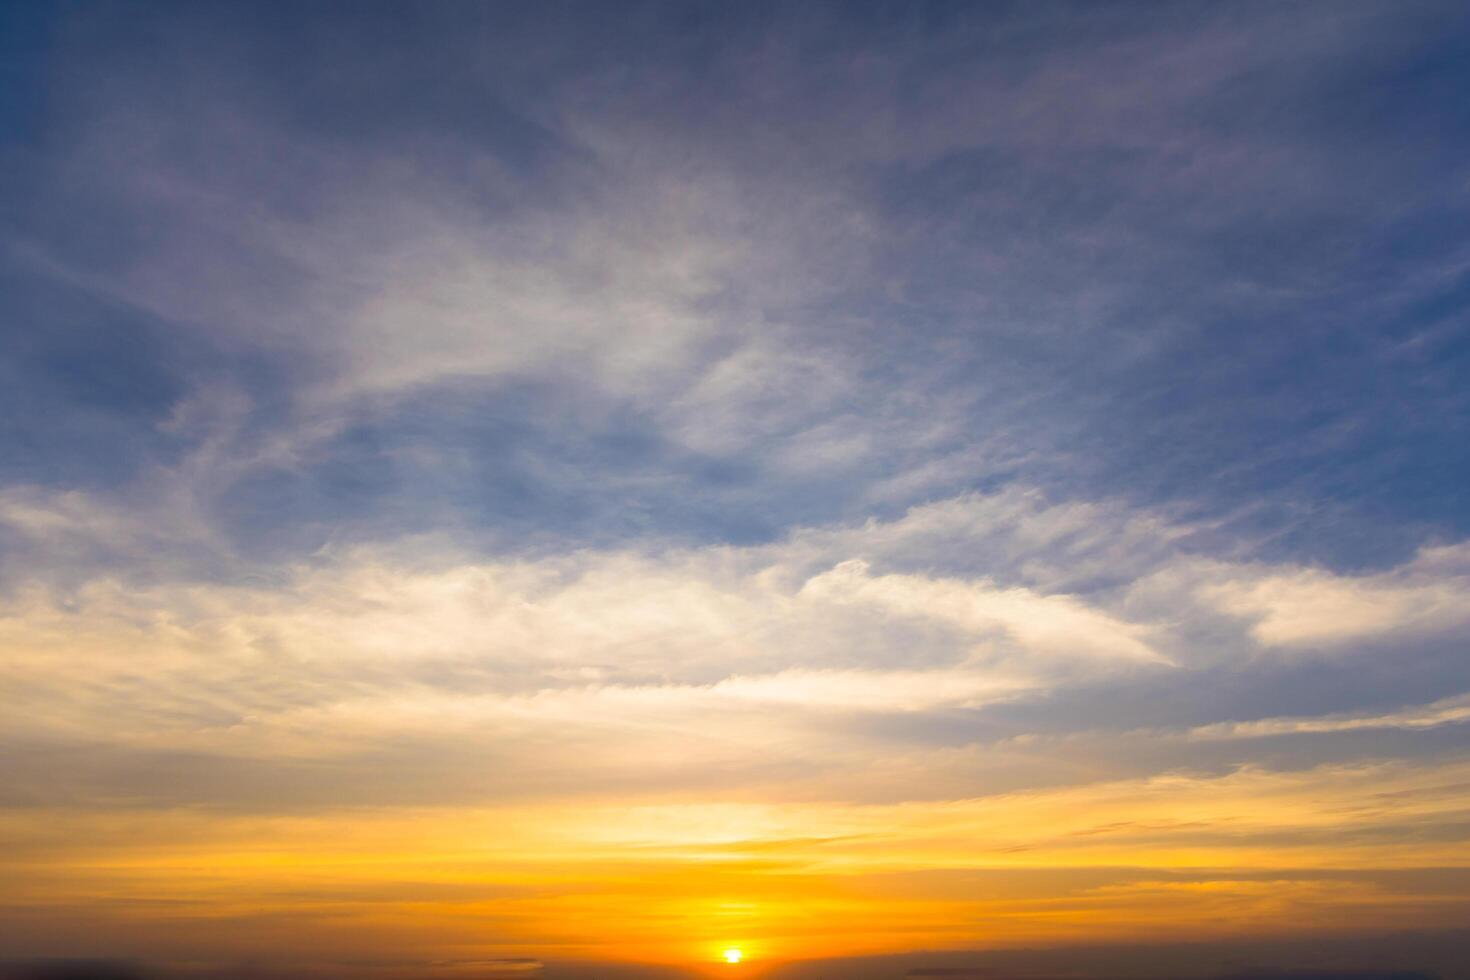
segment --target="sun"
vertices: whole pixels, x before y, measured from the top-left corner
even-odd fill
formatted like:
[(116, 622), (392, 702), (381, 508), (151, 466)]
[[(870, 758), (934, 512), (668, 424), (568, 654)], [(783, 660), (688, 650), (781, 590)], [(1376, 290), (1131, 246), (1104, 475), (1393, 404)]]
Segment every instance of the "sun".
[(743, 959), (743, 952), (738, 948), (731, 947), (724, 950), (722, 954), (725, 961), (729, 964), (738, 964)]

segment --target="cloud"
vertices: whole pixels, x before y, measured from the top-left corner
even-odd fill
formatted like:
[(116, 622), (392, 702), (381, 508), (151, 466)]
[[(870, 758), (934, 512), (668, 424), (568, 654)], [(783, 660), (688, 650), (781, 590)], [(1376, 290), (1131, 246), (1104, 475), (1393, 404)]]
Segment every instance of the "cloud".
[[(1049, 504), (1038, 495), (1011, 491), (928, 504), (892, 522), (799, 529), (784, 541), (767, 545), (589, 551), (486, 562), (432, 540), (334, 552), (252, 584), (108, 575), (66, 585), (39, 577), (11, 595), (0, 623), (10, 701), (8, 736), (65, 755), (100, 740), (135, 760), (186, 756), (261, 775), (327, 766), (307, 795), (355, 793), (390, 770), (409, 776), (424, 798), (474, 799), (513, 784), (536, 795), (582, 792), (592, 787), (677, 786), (721, 771), (729, 788), (801, 784), (804, 792), (854, 792), (843, 769), (859, 756), (871, 761), (864, 792), (929, 798), (995, 779), (1000, 786), (1067, 779), (1078, 759), (1133, 736), (1143, 718), (1107, 692), (1146, 683), (1167, 700), (1241, 656), (1261, 655), (1273, 645), (1219, 595), (1303, 573), (1203, 559), (1192, 551), (1194, 529), (1111, 505)], [(1457, 719), (1458, 701), (1433, 705), (1414, 717), (1361, 709), (1395, 690), (1368, 678), (1344, 688), (1320, 716), (1238, 721), (1275, 675), (1262, 665), (1237, 693), (1198, 707), (1186, 724), (1197, 741), (1387, 726), (1422, 732)], [(109, 796), (96, 767), (72, 762), (13, 776), (25, 793)], [(1439, 595), (1458, 588), (1459, 551), (1439, 548), (1379, 577)], [(49, 534), (77, 502), (34, 497), (11, 518)], [(1089, 732), (1090, 743), (1034, 737), (1034, 725), (1070, 697), (1098, 702), (1087, 715), (1047, 722), (1041, 732)], [(215, 775), (197, 775), (145, 789), (184, 802), (217, 794)], [(306, 786), (294, 776), (255, 797), (257, 806), (296, 806)], [(1406, 619), (1341, 643), (1421, 635), (1422, 624)], [(1189, 757), (1164, 739), (1154, 757), (1134, 752), (1144, 768)], [(1100, 772), (1126, 772), (1133, 763), (1099, 757)], [(1282, 615), (1293, 615), (1289, 592), (1276, 594)], [(497, 759), (497, 776), (478, 771), (486, 757)], [(70, 522), (63, 533), (82, 535), (91, 524)]]
[(866, 562), (851, 559), (808, 581), (802, 591), (837, 603), (870, 604), (905, 615), (943, 619), (971, 633), (982, 634), (997, 630), (1013, 636), (1024, 649), (1045, 655), (1068, 655), (1159, 663), (1167, 661), (1140, 639), (1147, 630), (1138, 624), (1126, 623), (1087, 607), (1068, 596), (1040, 596), (1026, 589), (998, 590), (970, 583), (927, 579), (919, 576), (869, 576)]
[(1204, 597), (1223, 611), (1254, 620), (1251, 633), (1262, 643), (1274, 647), (1328, 648), (1391, 634), (1412, 636), (1452, 630), (1470, 621), (1470, 550), (1463, 546), (1425, 549), (1414, 561), (1383, 574), (1347, 576), (1307, 569), (1205, 586)]
[[(162, 745), (173, 739), (249, 753), (292, 751), (318, 752), (353, 738), (494, 727), (576, 729), (629, 722), (678, 730), (708, 712), (912, 711), (971, 706), (1103, 671), (1164, 663), (1145, 641), (1147, 630), (1067, 596), (996, 586), (988, 580), (871, 573), (863, 559), (818, 557), (815, 536), (799, 534), (789, 546), (680, 550), (648, 555), (613, 551), (520, 562), (407, 564), (363, 551), (295, 572), (277, 587), (192, 584), (135, 585), (101, 578), (63, 595), (38, 584), (12, 599), (4, 629), (15, 649), (28, 652), (8, 667), (33, 692), (25, 730), (98, 734), (100, 723), (112, 738)], [(894, 529), (874, 524), (863, 532), (831, 533), (820, 547), (831, 557), (880, 546)], [(111, 699), (127, 688), (129, 705)]]
[(1189, 737), (1203, 740), (1267, 737), (1302, 734), (1315, 734), (1382, 729), (1421, 729), (1470, 722), (1470, 695), (1458, 695), (1424, 705), (1406, 707), (1399, 711), (1374, 715), (1345, 715), (1309, 718), (1271, 718), (1245, 722), (1218, 723), (1191, 729)]

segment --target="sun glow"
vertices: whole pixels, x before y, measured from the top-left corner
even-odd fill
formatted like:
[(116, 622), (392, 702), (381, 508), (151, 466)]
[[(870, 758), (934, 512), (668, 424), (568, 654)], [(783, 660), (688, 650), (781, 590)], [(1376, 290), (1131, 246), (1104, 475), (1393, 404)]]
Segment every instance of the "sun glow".
[(722, 955), (726, 963), (731, 964), (737, 964), (742, 961), (743, 956), (742, 951), (738, 948), (731, 947), (724, 950)]

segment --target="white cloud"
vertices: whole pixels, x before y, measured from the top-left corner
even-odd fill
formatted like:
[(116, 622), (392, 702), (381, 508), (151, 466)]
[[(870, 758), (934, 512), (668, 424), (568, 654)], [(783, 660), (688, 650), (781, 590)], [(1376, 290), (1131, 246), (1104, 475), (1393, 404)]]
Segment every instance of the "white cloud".
[[(1012, 491), (936, 502), (894, 521), (798, 530), (784, 541), (758, 546), (588, 551), (521, 559), (478, 559), (422, 541), (333, 553), (248, 585), (100, 576), (67, 586), (39, 576), (11, 593), (0, 615), (5, 730), (9, 738), (106, 741), (114, 752), (200, 751), (223, 760), (339, 760), (413, 745), (442, 761), (413, 777), (445, 789), (478, 785), (472, 746), (495, 755), (503, 772), (569, 787), (590, 779), (678, 779), (694, 770), (751, 772), (746, 778), (804, 779), (807, 787), (838, 785), (817, 777), (866, 759), (882, 792), (947, 793), (977, 772), (1059, 774), (1077, 771), (1076, 747), (1014, 737), (1026, 729), (984, 727), (943, 737), (951, 750), (974, 739), (978, 755), (914, 754), (902, 730), (941, 732), (958, 715), (1032, 703), (1142, 672), (1168, 671), (1187, 684), (1194, 669), (1227, 663), (1250, 670), (1249, 652), (1271, 642), (1323, 643), (1422, 635), (1427, 623), (1454, 624), (1447, 600), (1461, 585), (1465, 548), (1429, 550), (1399, 569), (1357, 578), (1204, 560), (1180, 547), (1190, 529), (1110, 504), (1049, 504), (1036, 494)], [(51, 501), (38, 491), (6, 498), (5, 517), (50, 548), (88, 548), (94, 534), (125, 549), (154, 546), (68, 496)], [(1460, 721), (1465, 706), (1452, 699), (1405, 712), (1196, 726), (1194, 741), (1379, 727), (1425, 728)], [(1418, 598), (1324, 634), (1319, 596), (1376, 590)], [(1106, 587), (1067, 592), (1070, 583), (1112, 576)], [(629, 759), (654, 759), (636, 776)], [(1093, 742), (1109, 737), (1092, 718)]]
[(1204, 600), (1227, 613), (1253, 620), (1252, 635), (1261, 643), (1272, 647), (1329, 648), (1390, 635), (1420, 636), (1454, 629), (1470, 622), (1470, 547), (1428, 549), (1404, 566), (1383, 573), (1350, 577), (1313, 569), (1259, 570), (1253, 575), (1236, 575), (1200, 587)]
[(1087, 606), (1070, 596), (1040, 595), (1024, 588), (998, 589), (988, 582), (969, 582), (904, 575), (872, 576), (866, 562), (852, 559), (805, 583), (803, 593), (842, 604), (863, 603), (904, 616), (944, 620), (977, 637), (1002, 632), (1028, 652), (1044, 656), (1071, 656), (1106, 660), (1167, 664), (1167, 659), (1146, 644), (1147, 627), (1129, 623)]
[(992, 499), (974, 498), (911, 515), (896, 523), (798, 533), (785, 543), (747, 548), (699, 548), (643, 554), (607, 550), (520, 561), (472, 561), (359, 550), (289, 572), (269, 585), (152, 584), (103, 577), (66, 591), (39, 582), (12, 595), (0, 618), (0, 645), (10, 698), (4, 727), (12, 736), (99, 739), (138, 750), (186, 749), (261, 759), (339, 756), (397, 739), (453, 745), (462, 739), (517, 738), (540, 745), (519, 757), (553, 767), (614, 766), (633, 740), (662, 739), (671, 758), (741, 758), (757, 742), (779, 755), (822, 766), (855, 750), (828, 729), (869, 714), (910, 714), (970, 708), (1039, 694), (1118, 670), (1155, 669), (1169, 662), (1150, 646), (1151, 629), (1069, 595), (998, 585), (988, 578), (876, 573), (862, 555), (892, 554), (959, 518), (984, 526), (1007, 508)]

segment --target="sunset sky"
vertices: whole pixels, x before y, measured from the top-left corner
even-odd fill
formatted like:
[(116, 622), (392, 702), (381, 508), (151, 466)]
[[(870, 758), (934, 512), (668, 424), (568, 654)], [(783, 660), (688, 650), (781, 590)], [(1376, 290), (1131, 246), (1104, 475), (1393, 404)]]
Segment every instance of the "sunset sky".
[[(1470, 937), (1470, 7), (1457, 1), (1163, 3), (28, 3), (0, 7), (0, 973), (58, 957), (126, 963), (148, 975), (436, 980), (570, 976), (977, 976), (974, 957), (1145, 946), (1218, 950), (1180, 960), (1201, 975), (1298, 966), (1449, 970), (1440, 951)], [(1044, 968), (1090, 976), (1105, 953)], [(1141, 953), (1111, 972), (1152, 969)]]

